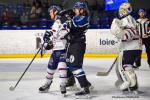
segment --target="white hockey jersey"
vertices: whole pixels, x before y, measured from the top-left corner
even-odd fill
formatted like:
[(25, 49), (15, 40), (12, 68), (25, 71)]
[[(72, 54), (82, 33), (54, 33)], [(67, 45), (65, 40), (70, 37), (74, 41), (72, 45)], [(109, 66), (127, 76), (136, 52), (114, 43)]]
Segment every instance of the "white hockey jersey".
[(51, 38), (52, 42), (53, 40), (53, 46), (54, 44), (53, 50), (61, 50), (65, 49), (66, 44), (67, 42), (64, 38), (64, 37), (67, 33), (67, 31), (63, 30), (63, 26), (58, 18), (54, 23), (51, 28), (53, 28), (50, 30), (54, 33), (53, 34)]
[[(125, 17), (120, 20), (118, 18), (117, 21), (113, 21), (112, 23), (111, 30), (112, 34), (113, 34), (121, 41), (120, 46), (120, 51), (129, 50), (141, 50), (142, 46), (141, 40), (137, 29), (137, 24), (135, 19), (130, 15), (129, 15)], [(116, 20), (115, 18), (114, 20)]]

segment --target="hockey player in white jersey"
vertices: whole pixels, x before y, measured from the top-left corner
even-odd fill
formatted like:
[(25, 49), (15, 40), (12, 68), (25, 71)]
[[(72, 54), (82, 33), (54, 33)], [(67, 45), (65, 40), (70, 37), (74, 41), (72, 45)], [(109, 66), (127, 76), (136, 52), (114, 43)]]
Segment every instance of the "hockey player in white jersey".
[[(65, 32), (62, 32), (62, 29), (63, 25), (62, 25), (58, 15), (58, 12), (61, 10), (60, 7), (53, 5), (55, 6), (51, 6), (48, 10), (50, 16), (53, 21), (54, 19), (54, 23), (51, 28), (50, 32), (45, 33), (44, 37), (43, 38), (43, 39), (45, 43), (45, 45), (44, 45), (47, 50), (49, 48), (51, 44), (49, 43), (53, 43), (53, 51), (51, 55), (51, 57), (48, 64), (46, 80), (45, 84), (39, 88), (39, 91), (42, 92), (48, 92), (49, 89), (52, 83), (54, 72), (55, 74), (56, 69), (58, 69), (60, 76), (60, 90), (62, 94), (65, 94), (66, 92), (66, 86), (67, 74), (66, 57), (66, 50), (65, 48), (66, 44), (66, 40), (64, 38)], [(53, 41), (51, 42), (48, 41)]]
[(120, 90), (125, 91), (137, 91), (138, 89), (138, 83), (136, 74), (133, 69), (133, 64), (135, 60), (140, 53), (141, 43), (140, 37), (138, 32), (137, 29), (137, 25), (135, 19), (129, 14), (132, 12), (132, 8), (130, 4), (131, 3), (122, 3), (119, 9), (119, 19), (117, 18), (114, 19), (111, 26), (111, 33), (115, 35), (121, 42), (120, 47), (120, 52), (117, 61), (116, 71), (118, 78), (118, 79), (115, 84)]

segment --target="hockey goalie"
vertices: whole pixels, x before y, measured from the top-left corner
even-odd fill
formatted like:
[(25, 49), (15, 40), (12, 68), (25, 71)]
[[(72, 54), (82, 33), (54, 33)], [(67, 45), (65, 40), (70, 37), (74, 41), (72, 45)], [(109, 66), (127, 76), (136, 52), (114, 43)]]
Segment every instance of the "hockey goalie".
[(135, 19), (129, 14), (132, 12), (132, 8), (130, 4), (131, 3), (124, 3), (120, 6), (119, 11), (119, 18), (115, 18), (112, 23), (111, 28), (111, 33), (116, 36), (117, 39), (121, 42), (120, 47), (120, 52), (117, 61), (116, 72), (118, 79), (115, 83), (116, 87), (123, 91), (135, 92), (137, 93), (138, 89), (138, 83), (136, 74), (133, 69), (133, 64), (136, 58), (140, 53), (141, 42), (140, 37), (136, 28), (137, 28), (137, 25)]

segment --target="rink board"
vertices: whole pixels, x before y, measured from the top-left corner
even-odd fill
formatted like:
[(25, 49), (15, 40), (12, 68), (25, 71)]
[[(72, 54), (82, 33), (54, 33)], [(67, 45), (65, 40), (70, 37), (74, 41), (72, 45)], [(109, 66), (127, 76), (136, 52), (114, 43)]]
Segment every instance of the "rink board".
[[(39, 48), (41, 43), (42, 43), (42, 38), (45, 31), (46, 30), (1, 30), (0, 33), (0, 58), (32, 58)], [(112, 58), (117, 57), (117, 55), (119, 51), (119, 44), (120, 42), (111, 34), (109, 29), (91, 29), (87, 31), (86, 36), (86, 44), (87, 44), (85, 57), (88, 58)], [(43, 56), (48, 58), (51, 53), (51, 51), (47, 51), (47, 53)], [(146, 58), (146, 55), (144, 54), (143, 53), (142, 58)], [(144, 47), (143, 52), (144, 53), (145, 49)], [(41, 55), (36, 56), (39, 58), (40, 56)]]
[[(34, 56), (34, 54), (0, 54), (0, 58), (33, 58)], [(85, 54), (84, 57), (87, 58), (115, 58), (119, 55), (115, 54)], [(52, 54), (46, 54), (42, 57), (45, 58), (51, 57), (49, 56)], [(147, 55), (146, 54), (142, 54), (142, 58), (145, 59), (147, 59)], [(41, 58), (40, 53), (39, 55), (38, 53), (37, 58)]]

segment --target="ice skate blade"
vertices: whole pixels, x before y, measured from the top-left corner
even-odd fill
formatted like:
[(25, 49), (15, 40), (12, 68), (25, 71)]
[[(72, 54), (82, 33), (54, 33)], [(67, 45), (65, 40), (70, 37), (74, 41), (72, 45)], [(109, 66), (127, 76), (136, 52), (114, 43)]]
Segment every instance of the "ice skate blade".
[(75, 95), (76, 99), (90, 99), (91, 97), (88, 93), (87, 95), (77, 96), (76, 97)]
[(40, 91), (39, 89), (39, 93), (48, 93), (50, 91), (48, 90)]
[(140, 93), (137, 91), (124, 91), (123, 94), (128, 95), (138, 95)]
[(133, 91), (131, 92), (135, 95), (138, 95), (139, 93), (139, 91)]

